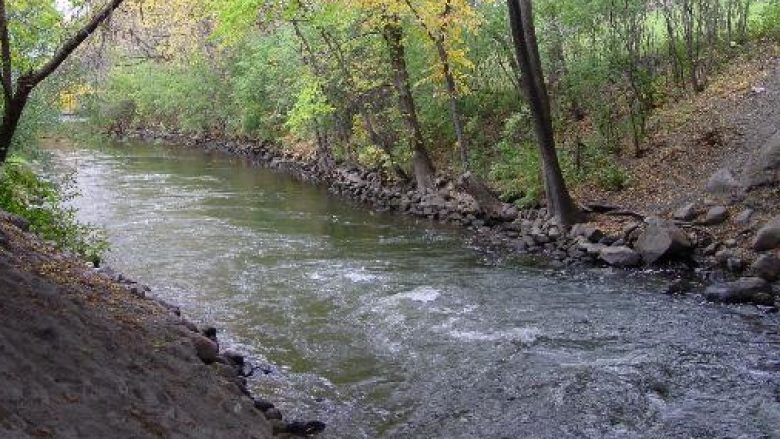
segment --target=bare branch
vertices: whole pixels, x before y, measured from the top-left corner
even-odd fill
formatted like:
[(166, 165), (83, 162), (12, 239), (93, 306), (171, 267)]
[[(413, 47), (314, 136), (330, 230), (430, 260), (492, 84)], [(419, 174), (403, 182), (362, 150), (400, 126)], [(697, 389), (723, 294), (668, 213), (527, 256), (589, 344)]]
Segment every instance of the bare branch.
[(59, 48), (48, 62), (35, 71), (29, 73), (20, 78), (20, 86), (24, 86), (31, 89), (55, 71), (80, 45), (84, 41), (97, 29), (99, 25), (109, 18), (113, 11), (119, 7), (125, 0), (110, 0), (98, 13), (75, 34), (70, 38)]

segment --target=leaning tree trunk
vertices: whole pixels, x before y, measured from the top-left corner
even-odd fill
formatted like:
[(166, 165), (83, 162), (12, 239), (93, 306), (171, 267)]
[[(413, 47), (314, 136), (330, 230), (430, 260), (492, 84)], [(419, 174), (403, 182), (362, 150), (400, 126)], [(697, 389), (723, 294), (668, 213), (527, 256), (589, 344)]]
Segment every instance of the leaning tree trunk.
[(412, 148), (414, 152), (413, 160), (414, 172), (418, 190), (422, 191), (433, 188), (434, 167), (427, 151), (413, 96), (411, 90), (410, 81), (405, 58), (405, 50), (402, 40), (402, 31), (397, 17), (391, 17), (384, 28), (384, 37), (388, 46), (395, 87), (399, 101), (399, 106), (405, 124), (410, 132)]
[(17, 96), (7, 101), (3, 113), (2, 126), (0, 126), (0, 165), (5, 162), (13, 141), (13, 138), (17, 128), (27, 101), (27, 96), (19, 96), (17, 92)]
[(530, 0), (507, 0), (512, 35), (514, 40), (517, 57), (523, 76), (522, 80), (533, 117), (535, 130), (541, 154), (545, 189), (549, 211), (561, 225), (570, 225), (579, 221), (580, 213), (569, 195), (557, 157), (548, 95), (539, 56)]
[(12, 62), (8, 24), (8, 17), (5, 0), (0, 0), (0, 55), (2, 71), (2, 88), (4, 100), (3, 119), (0, 128), (0, 166), (4, 163), (8, 155), (14, 136), (31, 93), (36, 86), (59, 68), (64, 61), (122, 4), (124, 0), (111, 0), (74, 34), (62, 43), (53, 54), (50, 59), (37, 69), (25, 73), (17, 78), (15, 88), (13, 82)]

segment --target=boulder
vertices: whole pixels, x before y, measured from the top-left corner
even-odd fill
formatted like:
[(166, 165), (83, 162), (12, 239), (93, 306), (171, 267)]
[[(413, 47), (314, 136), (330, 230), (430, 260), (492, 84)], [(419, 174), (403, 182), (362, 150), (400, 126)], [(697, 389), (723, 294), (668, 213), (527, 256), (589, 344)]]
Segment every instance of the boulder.
[(748, 189), (762, 186), (775, 184), (780, 182), (780, 131), (777, 131), (763, 146), (760, 151), (747, 165), (744, 170), (742, 177), (742, 185)]
[(705, 290), (705, 296), (708, 301), (720, 303), (733, 304), (752, 304), (770, 306), (774, 306), (774, 299), (771, 286), (766, 280), (756, 277), (740, 278), (737, 281), (712, 285)]
[(689, 203), (675, 211), (673, 214), (673, 218), (680, 221), (691, 221), (697, 217), (700, 212), (696, 207), (695, 203)]
[(780, 277), (780, 258), (773, 254), (764, 254), (759, 256), (751, 266), (751, 272), (756, 276), (771, 282), (777, 281)]
[(728, 194), (740, 188), (740, 184), (729, 170), (725, 168), (721, 168), (711, 176), (706, 185), (706, 191), (715, 194)]
[(641, 262), (641, 256), (633, 250), (625, 246), (614, 246), (612, 247), (605, 247), (600, 251), (599, 256), (601, 259), (611, 266), (618, 267), (631, 267), (638, 266)]
[(193, 336), (193, 342), (197, 355), (205, 364), (211, 364), (217, 361), (219, 356), (218, 345), (210, 339), (203, 336)]
[(636, 242), (634, 248), (641, 256), (644, 262), (649, 265), (657, 262), (661, 260), (679, 259), (688, 257), (692, 254), (693, 247), (687, 235), (679, 228), (670, 222), (655, 218), (650, 220), (647, 228), (641, 233)]
[(764, 251), (774, 249), (780, 247), (780, 215), (775, 217), (768, 222), (758, 231), (753, 243), (753, 249), (757, 251)]
[(702, 224), (709, 225), (716, 225), (721, 224), (727, 220), (728, 216), (728, 211), (726, 207), (722, 206), (715, 206), (708, 210)]

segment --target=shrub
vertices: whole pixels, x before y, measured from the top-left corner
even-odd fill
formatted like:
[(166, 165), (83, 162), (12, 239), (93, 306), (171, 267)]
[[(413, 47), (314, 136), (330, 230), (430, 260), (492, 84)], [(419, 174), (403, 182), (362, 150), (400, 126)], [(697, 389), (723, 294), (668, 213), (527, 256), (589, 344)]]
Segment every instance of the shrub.
[(30, 222), (32, 230), (44, 239), (54, 242), (58, 248), (71, 251), (99, 266), (102, 255), (108, 248), (108, 242), (104, 232), (94, 226), (77, 221), (75, 208), (66, 206), (66, 201), (77, 195), (72, 189), (72, 178), (61, 186), (41, 178), (35, 173), (26, 161), (17, 156), (10, 156), (0, 170), (0, 208), (26, 219)]

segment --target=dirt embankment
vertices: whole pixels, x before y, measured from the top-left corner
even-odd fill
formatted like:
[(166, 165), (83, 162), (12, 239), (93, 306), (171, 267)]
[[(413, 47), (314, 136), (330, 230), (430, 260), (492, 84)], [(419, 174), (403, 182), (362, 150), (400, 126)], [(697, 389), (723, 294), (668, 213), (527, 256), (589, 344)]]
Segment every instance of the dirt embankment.
[(239, 368), (217, 352), (216, 344), (202, 335), (172, 307), (144, 296), (144, 288), (117, 281), (88, 267), (77, 259), (65, 256), (10, 223), (6, 215), (0, 214), (0, 383), (0, 438), (271, 438), (274, 432), (285, 434), (277, 409), (269, 410), (268, 403), (254, 400), (246, 394)]
[[(726, 220), (703, 225), (719, 241), (736, 240), (738, 246), (750, 252), (750, 244), (757, 228), (771, 218), (780, 214), (780, 195), (776, 177), (759, 185), (747, 181), (751, 168), (763, 165), (772, 166), (776, 176), (780, 170), (775, 163), (756, 163), (765, 149), (775, 143), (780, 132), (780, 44), (769, 42), (757, 43), (744, 55), (732, 61), (713, 77), (705, 90), (697, 94), (690, 94), (657, 110), (650, 119), (648, 138), (641, 157), (624, 157), (619, 160), (629, 174), (629, 186), (618, 192), (609, 192), (593, 186), (584, 186), (577, 189), (576, 198), (582, 202), (607, 202), (648, 215), (671, 217), (680, 209), (687, 206), (693, 207), (691, 222), (706, 222), (706, 212), (713, 207), (722, 206), (727, 210)], [(773, 151), (775, 161), (777, 152)]]

